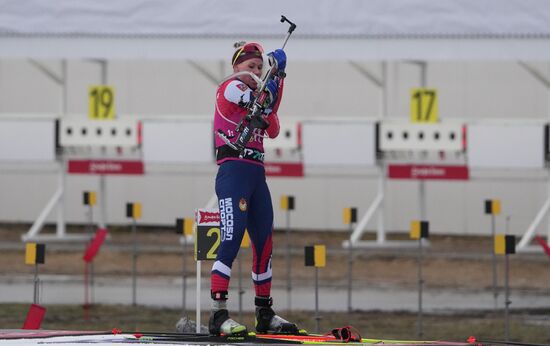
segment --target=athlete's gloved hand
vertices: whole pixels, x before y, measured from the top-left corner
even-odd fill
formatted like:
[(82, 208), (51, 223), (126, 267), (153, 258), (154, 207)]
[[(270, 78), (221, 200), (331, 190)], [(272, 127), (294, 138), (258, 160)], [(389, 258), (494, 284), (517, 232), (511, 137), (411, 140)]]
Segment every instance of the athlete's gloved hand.
[(252, 128), (258, 128), (263, 130), (267, 128), (270, 125), (268, 121), (262, 116), (255, 116), (250, 120), (250, 124)]
[(277, 101), (278, 95), (278, 84), (275, 80), (271, 79), (267, 81), (264, 91), (268, 93), (268, 96), (264, 105), (264, 114), (269, 114), (272, 112), (272, 108), (273, 108)]
[(286, 59), (287, 61), (286, 53), (281, 49), (277, 49), (273, 51), (269, 53), (268, 52), (269, 62), (270, 66), (274, 67), (277, 69), (278, 73), (283, 74), (286, 67)]
[(270, 79), (266, 84), (265, 89), (268, 94), (269, 100), (269, 106), (271, 107), (276, 103), (278, 96), (278, 90), (279, 86), (277, 82), (273, 79)]

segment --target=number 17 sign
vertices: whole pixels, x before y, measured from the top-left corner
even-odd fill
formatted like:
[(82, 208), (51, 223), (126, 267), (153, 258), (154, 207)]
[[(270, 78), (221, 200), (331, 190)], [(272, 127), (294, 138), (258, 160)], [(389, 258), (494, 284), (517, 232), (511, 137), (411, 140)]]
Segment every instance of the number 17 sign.
[(437, 89), (416, 88), (412, 88), (411, 91), (411, 95), (410, 112), (411, 122), (422, 123), (435, 123), (439, 121), (438, 116), (438, 104)]
[(93, 85), (89, 87), (88, 95), (89, 99), (89, 109), (88, 113), (90, 119), (99, 120), (110, 119), (114, 119), (115, 115), (115, 105), (114, 101), (115, 95), (113, 87), (104, 85)]

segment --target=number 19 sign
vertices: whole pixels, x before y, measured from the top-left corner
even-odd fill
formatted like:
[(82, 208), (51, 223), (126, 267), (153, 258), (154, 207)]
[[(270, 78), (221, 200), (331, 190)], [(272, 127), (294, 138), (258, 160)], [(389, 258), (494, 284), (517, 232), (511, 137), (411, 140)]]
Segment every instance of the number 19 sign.
[(115, 95), (114, 88), (110, 86), (102, 85), (93, 85), (89, 87), (88, 95), (89, 99), (89, 118), (95, 120), (114, 119), (115, 115), (115, 111), (114, 102)]
[(434, 123), (438, 122), (438, 106), (437, 89), (416, 88), (412, 88), (411, 91), (411, 99), (410, 110), (411, 122), (420, 123)]

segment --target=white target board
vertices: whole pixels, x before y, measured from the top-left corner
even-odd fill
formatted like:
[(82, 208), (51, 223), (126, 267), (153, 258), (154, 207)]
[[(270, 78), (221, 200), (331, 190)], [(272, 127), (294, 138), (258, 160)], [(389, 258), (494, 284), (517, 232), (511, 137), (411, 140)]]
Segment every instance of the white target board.
[(213, 132), (213, 126), (210, 119), (205, 119), (187, 120), (147, 120), (143, 121), (143, 155), (145, 163), (174, 164), (201, 163), (210, 163), (214, 162), (213, 146), (214, 137)]
[(429, 124), (390, 122), (381, 122), (380, 127), (380, 149), (383, 151), (407, 151), (411, 150), (416, 151), (424, 150), (429, 151), (459, 151), (463, 149), (463, 124), (459, 123), (445, 123)]
[(108, 146), (137, 147), (139, 144), (139, 121), (135, 119), (100, 120), (78, 119), (72, 119), (61, 119), (60, 124), (59, 139), (60, 145), (64, 147), (74, 146)]
[(304, 165), (333, 165), (356, 166), (375, 166), (376, 162), (375, 131), (375, 121), (348, 121), (304, 121), (302, 124), (302, 133)]
[(264, 146), (265, 150), (274, 148), (277, 149), (295, 149), (299, 148), (300, 144), (300, 129), (301, 127), (300, 122), (294, 119), (284, 118), (280, 119), (280, 129), (279, 134), (275, 139), (264, 140)]
[(468, 160), (470, 168), (481, 168), (540, 169), (544, 168), (544, 124), (525, 124), (510, 122), (508, 123), (472, 124), (468, 126)]
[(30, 119), (26, 118), (20, 119), (11, 118), (9, 119), (0, 119), (0, 161), (27, 161), (50, 162), (55, 161), (55, 119)]

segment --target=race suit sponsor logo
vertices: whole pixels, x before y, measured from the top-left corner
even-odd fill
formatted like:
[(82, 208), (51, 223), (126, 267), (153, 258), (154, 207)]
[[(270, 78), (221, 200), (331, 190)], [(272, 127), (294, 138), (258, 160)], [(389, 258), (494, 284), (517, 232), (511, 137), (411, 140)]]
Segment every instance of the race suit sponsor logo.
[(264, 153), (260, 151), (248, 148), (244, 148), (243, 155), (246, 159), (247, 158), (257, 161), (263, 162), (264, 160)]
[(234, 219), (232, 198), (227, 198), (219, 200), (219, 213), (221, 221), (221, 228), (222, 242), (228, 240), (232, 240), (233, 236)]

